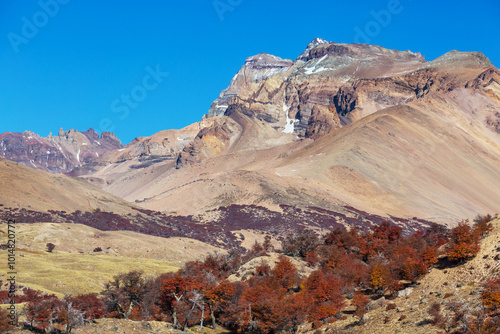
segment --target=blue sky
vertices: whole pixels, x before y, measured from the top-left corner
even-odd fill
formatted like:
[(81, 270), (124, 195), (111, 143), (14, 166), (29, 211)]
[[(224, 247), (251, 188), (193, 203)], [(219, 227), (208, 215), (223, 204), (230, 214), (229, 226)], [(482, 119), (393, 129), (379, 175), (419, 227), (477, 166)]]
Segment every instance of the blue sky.
[(393, 49), (419, 51), (430, 61), (451, 49), (483, 52), (496, 66), (500, 66), (500, 4), (496, 0), (458, 1), (391, 0), (315, 1), (205, 0), (196, 1), (112, 0), (107, 1), (85, 0), (48, 0), (34, 1), (2, 0), (0, 6), (0, 132), (31, 130), (44, 136), (61, 128), (112, 130), (125, 144), (139, 136), (147, 136), (164, 129), (181, 128), (200, 119), (243, 64), (246, 58), (261, 52), (269, 53), (285, 58), (295, 59), (315, 36), (341, 43), (366, 42)]

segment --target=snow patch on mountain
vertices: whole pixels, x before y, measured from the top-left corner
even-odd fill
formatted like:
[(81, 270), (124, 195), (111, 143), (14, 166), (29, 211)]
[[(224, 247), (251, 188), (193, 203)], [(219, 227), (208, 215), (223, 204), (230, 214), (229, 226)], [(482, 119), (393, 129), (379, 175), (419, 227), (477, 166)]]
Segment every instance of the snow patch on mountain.
[(295, 133), (294, 132), (295, 123), (299, 122), (299, 120), (289, 118), (288, 112), (289, 108), (284, 102), (283, 107), (283, 111), (285, 112), (286, 118), (286, 122), (284, 130), (281, 132), (289, 134)]

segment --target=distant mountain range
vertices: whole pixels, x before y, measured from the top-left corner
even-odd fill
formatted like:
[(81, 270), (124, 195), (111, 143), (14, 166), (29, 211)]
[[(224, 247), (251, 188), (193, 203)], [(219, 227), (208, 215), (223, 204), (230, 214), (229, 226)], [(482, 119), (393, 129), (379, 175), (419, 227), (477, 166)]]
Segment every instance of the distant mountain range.
[(17, 133), (7, 132), (0, 135), (0, 157), (34, 168), (55, 173), (62, 173), (71, 171), (75, 168), (92, 162), (97, 160), (107, 152), (114, 150), (118, 150), (123, 147), (120, 140), (113, 134), (108, 132), (103, 132), (100, 137), (92, 128), (84, 132), (79, 132), (75, 130), (65, 131), (61, 128), (57, 136), (52, 136), (52, 134), (45, 138), (30, 131), (26, 131), (22, 133)]
[(91, 129), (82, 133), (72, 130), (44, 138), (30, 132), (0, 134), (0, 157), (46, 171), (84, 178), (107, 192), (148, 209), (183, 215), (200, 215), (209, 220), (213, 209), (233, 204), (261, 206), (278, 212), (283, 204), (300, 208), (315, 207), (348, 214), (347, 206), (382, 216), (417, 217), (440, 222), (449, 222), (483, 213), (498, 211), (500, 202), (500, 73), (482, 53), (451, 51), (429, 63), (418, 53), (385, 49), (379, 46), (335, 43), (315, 38), (297, 59), (292, 61), (267, 54), (259, 54), (248, 59), (200, 122), (179, 130), (164, 130), (150, 137), (138, 138), (125, 146), (111, 133), (98, 134)]

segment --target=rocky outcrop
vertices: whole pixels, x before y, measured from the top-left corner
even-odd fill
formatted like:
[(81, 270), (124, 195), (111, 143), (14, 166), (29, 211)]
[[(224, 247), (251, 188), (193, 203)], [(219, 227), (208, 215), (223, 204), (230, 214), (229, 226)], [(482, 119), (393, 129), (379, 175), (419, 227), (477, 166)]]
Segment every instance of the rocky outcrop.
[(281, 211), (281, 204), (294, 205), (306, 211), (313, 207), (335, 211), (342, 202), (365, 212), (404, 217), (421, 217), (444, 223), (454, 223), (457, 219), (472, 218), (481, 213), (494, 211), (499, 204), (500, 174), (499, 165), (500, 89), (497, 70), (491, 67), (487, 58), (478, 53), (451, 52), (429, 63), (418, 53), (385, 49), (379, 46), (332, 43), (319, 39), (310, 43), (307, 50), (294, 61), (262, 54), (249, 58), (228, 87), (213, 104), (204, 124), (183, 132), (163, 131), (151, 137), (140, 138), (114, 154), (112, 161), (85, 178), (98, 180), (104, 189), (150, 209), (188, 214), (201, 214), (222, 206), (255, 204)]
[(276, 76), (281, 77), (289, 70), (293, 63), (291, 60), (284, 59), (268, 54), (259, 54), (255, 56), (247, 58), (244, 65), (231, 81), (229, 87), (221, 92), (219, 98), (213, 102), (207, 116), (210, 117), (224, 115), (230, 104), (238, 103), (241, 100), (252, 102), (256, 102), (263, 98), (268, 101), (272, 98), (275, 92), (275, 88), (269, 89), (270, 85), (266, 81), (271, 78)]
[(473, 81), (467, 83), (466, 88), (473, 88), (477, 89), (482, 88), (487, 88), (495, 83), (500, 85), (500, 71), (494, 67), (490, 68), (489, 68), (476, 77)]
[[(426, 97), (432, 94), (452, 91), (458, 88), (481, 89), (496, 82), (499, 70), (486, 70), (492, 64), (481, 53), (452, 51), (428, 63), (418, 52), (390, 50), (372, 45), (334, 43), (318, 38), (312, 41), (301, 55), (294, 61), (262, 53), (248, 58), (228, 86), (212, 104), (204, 120), (223, 118), (210, 126), (205, 127), (190, 141), (170, 152), (172, 157), (176, 154), (176, 168), (211, 157), (227, 153), (228, 149), (236, 150), (263, 149), (307, 138), (316, 140), (349, 124), (385, 108), (403, 105)], [(160, 147), (171, 147), (166, 144), (143, 142), (144, 154), (151, 155)], [(494, 131), (498, 132), (498, 118), (494, 113), (485, 118), (484, 123)], [(131, 158), (130, 149), (124, 158)]]
[(316, 47), (310, 50), (308, 56), (303, 58), (304, 61), (308, 61), (314, 59), (324, 57), (325, 55), (344, 56), (349, 54), (349, 48), (346, 47), (342, 45), (329, 43), (324, 45), (320, 47)]
[(173, 160), (177, 159), (178, 154), (189, 144), (193, 141), (201, 130), (212, 125), (215, 119), (205, 119), (200, 122), (194, 123), (182, 129), (178, 129), (164, 130), (147, 137), (138, 137), (121, 149), (109, 152), (105, 157), (106, 161), (113, 162), (121, 162), (137, 158), (156, 161)]
[(358, 95), (353, 87), (340, 87), (335, 96), (333, 101), (336, 109), (337, 114), (342, 117), (344, 117), (356, 108), (357, 101)]
[(327, 44), (332, 43), (320, 38), (315, 38), (315, 39), (311, 41), (308, 45), (306, 49), (296, 60), (307, 61), (309, 60), (309, 54), (311, 50), (315, 48), (319, 45), (323, 44)]
[(316, 106), (313, 107), (311, 115), (304, 135), (308, 138), (316, 139), (321, 137), (329, 133), (334, 128), (340, 128), (341, 124), (339, 117), (334, 111), (331, 104), (328, 108)]
[(176, 168), (178, 169), (187, 164), (195, 163), (206, 157), (218, 156), (219, 155), (224, 154), (230, 143), (230, 138), (234, 131), (234, 125), (228, 120), (224, 120), (220, 121), (216, 121), (210, 126), (203, 128), (192, 142), (185, 146), (183, 150), (178, 154), (176, 162)]

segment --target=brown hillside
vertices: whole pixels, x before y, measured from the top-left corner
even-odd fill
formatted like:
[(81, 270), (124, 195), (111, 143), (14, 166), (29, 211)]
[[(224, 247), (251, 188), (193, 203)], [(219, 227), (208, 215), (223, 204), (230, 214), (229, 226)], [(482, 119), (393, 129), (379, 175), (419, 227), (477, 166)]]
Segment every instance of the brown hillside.
[(25, 208), (34, 210), (45, 211), (50, 209), (55, 210), (62, 210), (70, 212), (75, 210), (90, 211), (100, 208), (101, 210), (115, 212), (119, 214), (132, 212), (131, 205), (119, 198), (109, 194), (83, 180), (60, 175), (55, 175), (42, 171), (37, 170), (0, 158), (0, 203), (7, 207), (20, 208)]

